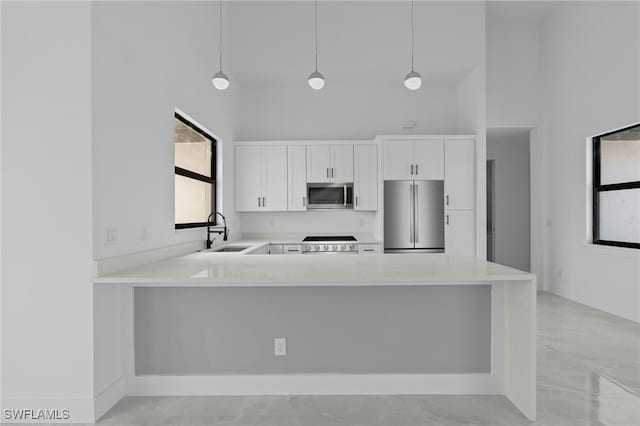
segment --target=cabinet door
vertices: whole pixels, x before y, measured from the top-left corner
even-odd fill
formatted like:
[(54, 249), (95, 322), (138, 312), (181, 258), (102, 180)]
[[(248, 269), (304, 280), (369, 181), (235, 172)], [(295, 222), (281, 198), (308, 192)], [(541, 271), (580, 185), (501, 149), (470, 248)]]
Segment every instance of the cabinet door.
[(302, 146), (288, 146), (288, 192), (287, 196), (288, 202), (288, 211), (304, 211), (307, 209), (306, 204), (306, 148), (303, 144)]
[(414, 165), (414, 141), (396, 141), (385, 141), (383, 144), (383, 158), (384, 180), (413, 180), (414, 178), (412, 165)]
[(382, 245), (378, 244), (366, 243), (368, 244), (358, 244), (358, 253), (361, 254), (381, 254), (382, 252), (381, 246)]
[(330, 182), (331, 180), (330, 174), (331, 162), (331, 147), (328, 145), (311, 145), (307, 147), (307, 182), (317, 183), (318, 182)]
[(419, 180), (440, 180), (444, 179), (444, 141), (440, 140), (438, 141), (415, 141), (414, 152), (415, 175), (414, 179)]
[(287, 211), (287, 146), (263, 146), (263, 186), (262, 211)]
[(237, 146), (235, 150), (235, 199), (237, 211), (257, 211), (261, 210), (262, 200), (262, 146)]
[(475, 142), (472, 140), (454, 140), (445, 142), (445, 208), (450, 209), (469, 210), (474, 208), (475, 188)]
[(378, 171), (377, 145), (355, 145), (354, 150), (354, 210), (365, 210), (374, 211), (378, 209)]
[(466, 255), (475, 257), (475, 218), (473, 210), (445, 210), (445, 253), (450, 254), (455, 254)]
[(354, 178), (354, 156), (353, 145), (331, 145), (331, 166), (330, 175), (332, 181), (341, 183), (346, 182), (353, 182)]

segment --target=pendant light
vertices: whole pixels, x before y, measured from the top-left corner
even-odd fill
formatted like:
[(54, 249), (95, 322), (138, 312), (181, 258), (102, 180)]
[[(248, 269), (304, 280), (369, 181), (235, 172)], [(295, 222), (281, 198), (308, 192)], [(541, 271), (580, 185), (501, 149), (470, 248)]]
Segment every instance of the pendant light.
[(222, 71), (222, 0), (219, 0), (219, 71), (213, 76), (212, 81), (215, 88), (219, 90), (224, 90), (228, 88), (230, 83), (228, 76)]
[(407, 74), (404, 81), (404, 85), (410, 90), (414, 91), (420, 88), (422, 81), (420, 74), (414, 71), (414, 1), (412, 0), (411, 3), (411, 72)]
[(323, 75), (318, 71), (317, 62), (317, 50), (318, 52), (317, 43), (318, 36), (317, 23), (317, 0), (315, 0), (315, 71), (311, 73), (308, 79), (308, 83), (311, 88), (315, 90), (319, 90), (324, 87), (325, 81)]

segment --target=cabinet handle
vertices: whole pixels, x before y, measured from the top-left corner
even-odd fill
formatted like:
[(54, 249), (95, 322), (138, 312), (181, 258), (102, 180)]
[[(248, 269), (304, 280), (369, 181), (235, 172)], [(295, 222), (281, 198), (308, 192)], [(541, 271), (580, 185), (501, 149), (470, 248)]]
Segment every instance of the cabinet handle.
[(418, 169), (418, 164), (416, 164), (415, 167), (415, 174), (417, 175), (419, 174)]
[(446, 204), (448, 207), (449, 203), (449, 195), (446, 195)]
[(331, 168), (331, 176), (332, 178), (335, 177), (334, 170), (334, 168)]
[(449, 225), (449, 216), (447, 213), (446, 218), (446, 225)]
[(262, 197), (262, 207), (265, 207), (266, 205), (266, 197)]
[(355, 199), (355, 205), (358, 206), (358, 196), (356, 196)]
[(329, 178), (329, 168), (327, 168), (326, 171), (326, 177)]
[(258, 207), (262, 206), (261, 205), (261, 197), (258, 197)]
[(302, 199), (302, 205), (305, 206), (306, 206), (306, 196), (303, 196)]
[(414, 173), (414, 166), (413, 163), (410, 167), (411, 169), (410, 174), (413, 175)]

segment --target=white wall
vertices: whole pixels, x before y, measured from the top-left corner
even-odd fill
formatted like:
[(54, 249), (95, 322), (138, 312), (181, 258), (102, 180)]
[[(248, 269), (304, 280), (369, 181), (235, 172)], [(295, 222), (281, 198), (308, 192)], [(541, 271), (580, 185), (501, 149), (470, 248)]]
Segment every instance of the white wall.
[(47, 2), (2, 2), (2, 188), (2, 287), (2, 373), (0, 381), (3, 408), (68, 408), (73, 422), (91, 422), (93, 418), (93, 402), (91, 249), (92, 245), (91, 219), (91, 5), (86, 2), (51, 3)]
[(495, 180), (495, 208), (494, 212), (495, 242), (494, 262), (518, 269), (530, 271), (530, 170), (529, 131), (509, 132), (495, 132), (489, 131), (487, 137), (487, 158), (495, 160), (494, 166)]
[[(486, 259), (486, 106), (485, 65), (483, 61), (460, 85), (457, 92), (458, 106), (458, 129), (461, 134), (477, 134), (475, 149), (476, 153), (476, 197), (475, 202), (476, 224), (476, 256), (481, 259)], [(481, 47), (484, 52), (484, 42)]]
[[(541, 22), (530, 17), (514, 21), (497, 14), (493, 8), (487, 17), (486, 36), (487, 40), (487, 128), (492, 129), (527, 129), (530, 134), (530, 190), (531, 226), (530, 249), (531, 255), (530, 270), (537, 275), (538, 287), (542, 289), (546, 273), (544, 258), (545, 235), (548, 230), (545, 226), (547, 198), (546, 194), (548, 169), (546, 158), (546, 140), (540, 135), (541, 94)], [(510, 7), (514, 10), (520, 10), (523, 6), (513, 2), (498, 2), (495, 7)], [(535, 6), (524, 4), (525, 8)]]
[(486, 64), (487, 68), (487, 128), (527, 128), (536, 127), (538, 123), (540, 90), (541, 53), (540, 48), (540, 24), (533, 22), (518, 22), (514, 23), (497, 21), (493, 19), (488, 19), (486, 28), (487, 46)]
[(544, 24), (542, 30), (543, 95), (541, 136), (547, 140), (549, 171), (549, 214), (551, 225), (546, 249), (549, 254), (550, 277), (544, 288), (549, 291), (635, 321), (640, 321), (640, 254), (638, 250), (597, 247), (588, 244), (588, 229), (587, 172), (585, 139), (589, 136), (637, 122), (640, 116), (640, 4), (636, 2), (568, 2), (560, 5)]
[[(174, 231), (174, 107), (184, 111), (219, 138), (219, 154), (220, 158), (218, 208), (226, 213), (232, 232), (237, 229), (233, 210), (232, 155), (234, 86), (224, 92), (216, 91), (210, 82), (211, 77), (217, 70), (217, 4), (213, 2), (97, 2), (93, 8), (93, 151), (94, 258), (99, 259), (189, 241), (206, 239), (203, 230)], [(114, 244), (104, 244), (105, 227), (118, 227), (118, 241)], [(144, 225), (148, 231), (147, 240), (142, 239)]]
[[(415, 92), (408, 91), (401, 83), (401, 78), (396, 86), (371, 87), (361, 86), (332, 86), (329, 81), (321, 91), (313, 91), (307, 85), (297, 88), (243, 88), (239, 90), (236, 114), (239, 119), (237, 123), (237, 136), (238, 140), (354, 139), (372, 139), (379, 134), (423, 134), (427, 133), (443, 134), (456, 132), (456, 110), (455, 87), (427, 87)], [(408, 121), (415, 121), (415, 128), (406, 130), (401, 126)]]

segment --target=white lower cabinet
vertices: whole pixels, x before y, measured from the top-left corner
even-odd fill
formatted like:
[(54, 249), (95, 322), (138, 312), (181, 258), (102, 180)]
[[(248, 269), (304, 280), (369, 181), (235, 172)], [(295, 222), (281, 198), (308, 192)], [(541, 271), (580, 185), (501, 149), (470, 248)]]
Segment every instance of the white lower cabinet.
[(450, 254), (458, 254), (462, 255), (475, 256), (475, 216), (473, 210), (445, 210), (445, 253)]
[(358, 253), (361, 254), (378, 254), (382, 253), (382, 251), (381, 244), (375, 243), (361, 243), (359, 244), (358, 245)]
[(283, 247), (283, 254), (302, 254), (302, 246), (299, 244), (284, 244)]

